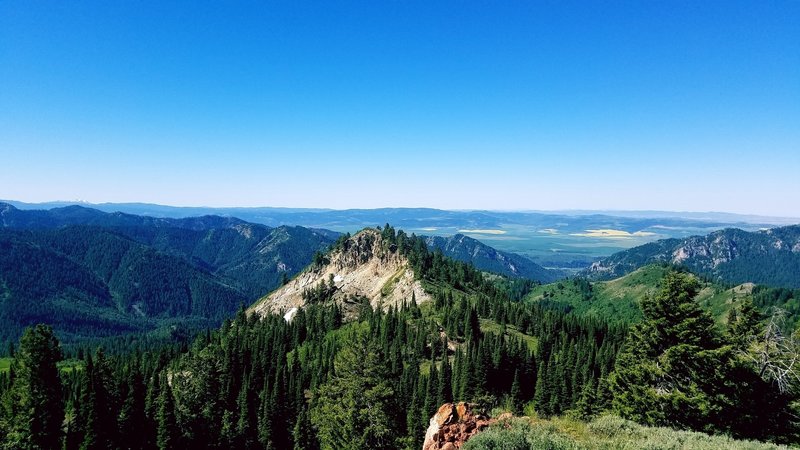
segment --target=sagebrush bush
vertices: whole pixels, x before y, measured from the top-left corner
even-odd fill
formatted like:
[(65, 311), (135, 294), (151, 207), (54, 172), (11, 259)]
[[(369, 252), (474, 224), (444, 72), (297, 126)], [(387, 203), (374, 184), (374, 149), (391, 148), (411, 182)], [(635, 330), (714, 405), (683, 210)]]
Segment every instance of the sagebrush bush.
[(588, 428), (590, 432), (601, 436), (607, 437), (638, 436), (643, 427), (631, 421), (623, 419), (617, 416), (609, 415), (602, 415), (588, 424)]
[(511, 420), (509, 430), (503, 425), (497, 424), (474, 437), (463, 446), (462, 450), (638, 450), (759, 450), (782, 449), (786, 447), (760, 442), (735, 440), (727, 436), (709, 435), (697, 432), (675, 430), (662, 427), (646, 427), (612, 415), (604, 415), (587, 424), (578, 421), (557, 419), (549, 421), (542, 421), (519, 418)]
[(530, 447), (526, 438), (526, 432), (520, 428), (516, 428), (509, 430), (493, 428), (481, 433), (475, 436), (466, 443), (461, 450), (528, 450)]
[(504, 425), (495, 426), (477, 435), (466, 443), (462, 450), (482, 450), (486, 449), (519, 450), (537, 449), (556, 450), (574, 450), (582, 448), (576, 442), (561, 434), (557, 427), (551, 423), (532, 423), (526, 419), (514, 419), (511, 423), (511, 429), (506, 429)]

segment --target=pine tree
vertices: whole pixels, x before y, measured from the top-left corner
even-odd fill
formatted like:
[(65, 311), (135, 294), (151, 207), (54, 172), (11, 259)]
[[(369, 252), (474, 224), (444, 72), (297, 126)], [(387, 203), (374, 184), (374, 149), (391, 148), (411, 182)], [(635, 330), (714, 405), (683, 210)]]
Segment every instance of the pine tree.
[(237, 398), (238, 420), (236, 425), (237, 443), (237, 448), (250, 449), (255, 447), (257, 440), (257, 426), (254, 422), (256, 415), (252, 413), (251, 399), (249, 393), (249, 382), (246, 378)]
[(294, 450), (319, 450), (319, 445), (316, 439), (316, 434), (313, 428), (307, 408), (303, 407), (298, 415), (292, 432), (292, 436), (294, 443)]
[(438, 374), (437, 391), (437, 402), (436, 400), (437, 407), (445, 403), (451, 402), (453, 401), (452, 388), (451, 386), (452, 374), (451, 368), (447, 354), (447, 349), (446, 344), (444, 346), (442, 363)]
[(291, 411), (288, 404), (287, 389), (285, 374), (284, 369), (279, 369), (276, 375), (274, 386), (271, 393), (269, 404), (269, 419), (271, 430), (271, 440), (273, 445), (277, 448), (287, 448), (291, 447), (291, 428), (293, 424), (291, 420)]
[(145, 447), (145, 434), (141, 431), (147, 428), (145, 413), (145, 387), (143, 383), (141, 374), (139, 372), (138, 367), (134, 362), (127, 377), (128, 393), (121, 407), (118, 420), (120, 433), (120, 442), (124, 448), (136, 449)]
[(513, 407), (513, 412), (516, 414), (522, 414), (522, 406), (521, 389), (519, 375), (519, 370), (515, 370), (510, 392), (509, 397)]
[(394, 448), (398, 424), (392, 422), (392, 416), (388, 412), (397, 406), (393, 405), (394, 391), (392, 387), (400, 380), (392, 380), (389, 376), (389, 367), (377, 343), (370, 339), (368, 332), (358, 331), (335, 356), (335, 376), (319, 388), (311, 412), (311, 419), (319, 434), (320, 443), (323, 448), (362, 449), (363, 448)]
[(482, 335), (480, 328), (480, 324), (478, 314), (475, 308), (467, 307), (465, 310), (465, 323), (464, 321), (465, 335), (466, 333), (465, 340), (468, 342), (475, 342), (479, 341)]
[(265, 448), (268, 448), (272, 443), (272, 432), (270, 408), (270, 401), (271, 397), (268, 385), (265, 384), (259, 396), (260, 400), (259, 410), (257, 418), (258, 422), (257, 426), (258, 440), (261, 445)]
[(62, 396), (61, 382), (56, 364), (63, 358), (59, 344), (50, 326), (40, 324), (25, 330), (15, 357), (13, 382), (6, 400), (13, 403), (12, 416), (7, 418), (5, 446), (9, 448), (30, 449), (55, 449), (61, 447), (61, 428), (64, 416), (64, 406)]
[(648, 425), (669, 425), (702, 430), (721, 426), (714, 423), (721, 410), (731, 406), (728, 399), (719, 390), (725, 383), (725, 370), (730, 360), (730, 348), (721, 346), (711, 316), (701, 309), (694, 300), (699, 288), (697, 281), (689, 275), (671, 271), (663, 280), (661, 292), (653, 298), (641, 301), (641, 309), (646, 319), (632, 328), (625, 345), (617, 360), (616, 368), (610, 379), (613, 396), (613, 409), (622, 416)]
[(545, 364), (538, 364), (538, 369), (535, 387), (534, 402), (534, 407), (537, 412), (546, 416), (550, 414), (549, 401), (550, 395), (548, 382), (548, 376)]
[(82, 416), (83, 440), (80, 446), (81, 450), (92, 450), (113, 448), (115, 440), (114, 435), (118, 425), (114, 419), (117, 415), (113, 404), (111, 388), (112, 376), (109, 364), (102, 349), (97, 349), (94, 358), (87, 358), (84, 379), (81, 405), (83, 409)]
[(576, 405), (576, 409), (579, 416), (583, 419), (588, 419), (592, 417), (596, 414), (597, 400), (597, 392), (593, 380), (590, 379), (582, 388), (580, 397)]
[(418, 394), (414, 391), (411, 403), (406, 412), (407, 433), (410, 439), (411, 445), (414, 448), (419, 448), (422, 444), (422, 436), (424, 432), (424, 424), (423, 424), (421, 411), (422, 409)]
[(739, 307), (732, 309), (729, 315), (728, 326), (728, 331), (733, 345), (740, 349), (744, 349), (751, 340), (761, 332), (761, 323), (763, 316), (753, 303), (751, 298), (745, 298)]
[(158, 403), (157, 428), (157, 447), (162, 450), (175, 448), (178, 446), (179, 436), (175, 415), (175, 405), (171, 387), (167, 381), (162, 378), (161, 387)]
[(426, 385), (424, 407), (424, 414), (427, 416), (431, 416), (441, 404), (437, 404), (438, 398), (438, 390), (437, 386), (439, 378), (435, 363), (431, 361), (430, 371), (426, 379)]
[(80, 406), (77, 419), (78, 436), (80, 436), (79, 446), (80, 450), (97, 448), (98, 411), (96, 409), (95, 392), (93, 388), (94, 361), (91, 355), (87, 355), (83, 372), (82, 381), (80, 385)]

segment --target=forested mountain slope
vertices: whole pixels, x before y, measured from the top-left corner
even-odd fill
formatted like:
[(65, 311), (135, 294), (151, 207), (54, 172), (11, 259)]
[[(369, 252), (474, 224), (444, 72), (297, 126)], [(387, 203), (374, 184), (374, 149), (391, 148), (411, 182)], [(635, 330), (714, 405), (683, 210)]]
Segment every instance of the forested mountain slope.
[(619, 277), (647, 264), (663, 262), (682, 265), (694, 272), (727, 284), (739, 284), (748, 282), (776, 287), (800, 288), (800, 224), (755, 232), (749, 232), (737, 229), (727, 229), (714, 232), (704, 236), (694, 236), (683, 239), (670, 239), (657, 241), (617, 253), (594, 263), (584, 274), (594, 279), (609, 279)]
[(113, 231), (165, 253), (180, 257), (217, 276), (225, 278), (226, 282), (241, 292), (251, 301), (270, 291), (307, 266), (316, 252), (326, 250), (333, 241), (330, 233), (299, 227), (283, 226), (276, 228), (242, 222), (228, 227), (201, 229), (144, 226), (122, 227), (110, 227)]
[(0, 287), (4, 301), (0, 304), (1, 340), (16, 339), (24, 326), (39, 322), (52, 324), (66, 340), (88, 337), (112, 336), (135, 332), (149, 331), (157, 327), (159, 320), (181, 317), (206, 319), (208, 324), (217, 323), (234, 312), (239, 305), (249, 300), (242, 292), (230, 286), (223, 280), (179, 257), (160, 252), (115, 233), (91, 227), (78, 226), (46, 231), (22, 231), (0, 230)]
[(233, 217), (215, 216), (211, 215), (185, 218), (162, 218), (129, 214), (120, 212), (107, 213), (94, 209), (76, 205), (54, 208), (47, 210), (20, 210), (9, 204), (0, 202), (0, 227), (17, 228), (56, 228), (68, 225), (90, 225), (108, 227), (127, 227), (136, 226), (181, 228), (199, 230), (228, 227), (247, 222)]
[(544, 283), (551, 282), (566, 276), (563, 271), (547, 269), (523, 256), (512, 253), (497, 250), (477, 240), (461, 234), (448, 237), (436, 236), (426, 237), (426, 242), (430, 248), (440, 250), (447, 256), (457, 260), (473, 264), (478, 269), (515, 278), (524, 278), (539, 281)]
[[(155, 219), (145, 217), (102, 213), (77, 206), (60, 211), (17, 211), (5, 208), (5, 227), (0, 229), (0, 299), (0, 341), (15, 340), (24, 326), (39, 322), (52, 324), (61, 338), (70, 343), (90, 338), (146, 332), (170, 325), (201, 327), (217, 324), (234, 313), (241, 304), (247, 304), (278, 286), (307, 265), (314, 254), (327, 248), (332, 241), (329, 233), (297, 227), (272, 228), (227, 218)], [(72, 222), (91, 223), (96, 225), (68, 225)]]

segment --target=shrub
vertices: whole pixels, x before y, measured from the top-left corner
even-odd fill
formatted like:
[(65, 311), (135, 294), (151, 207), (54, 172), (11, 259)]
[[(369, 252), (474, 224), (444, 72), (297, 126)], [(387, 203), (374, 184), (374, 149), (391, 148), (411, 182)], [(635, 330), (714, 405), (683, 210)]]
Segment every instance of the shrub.
[(512, 420), (510, 430), (498, 424), (470, 439), (461, 449), (466, 450), (501, 449), (506, 450), (683, 450), (770, 450), (787, 448), (766, 443), (738, 440), (722, 435), (708, 435), (700, 432), (680, 431), (664, 427), (646, 427), (612, 415), (604, 415), (584, 426), (577, 426), (574, 421), (557, 419), (549, 421), (535, 421), (519, 418)]
[(621, 417), (610, 415), (604, 415), (589, 423), (588, 427), (590, 432), (605, 437), (613, 438), (623, 436), (637, 437), (641, 435), (642, 427), (634, 422), (620, 418)]
[(514, 419), (511, 423), (511, 429), (496, 425), (472, 438), (463, 446), (461, 450), (490, 450), (494, 449), (513, 450), (545, 449), (550, 450), (576, 450), (582, 448), (575, 442), (567, 437), (560, 434), (556, 426), (551, 423), (541, 424), (533, 424), (525, 419)]

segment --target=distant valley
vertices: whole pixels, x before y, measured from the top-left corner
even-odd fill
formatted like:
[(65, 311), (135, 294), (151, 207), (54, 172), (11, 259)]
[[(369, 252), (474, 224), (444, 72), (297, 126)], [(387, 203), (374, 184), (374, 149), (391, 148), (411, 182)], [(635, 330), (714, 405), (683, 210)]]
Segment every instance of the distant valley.
[(446, 255), (460, 261), (470, 263), (482, 270), (507, 276), (513, 278), (524, 278), (543, 282), (547, 282), (566, 277), (570, 272), (557, 269), (547, 269), (535, 263), (529, 258), (510, 252), (499, 251), (468, 236), (461, 234), (457, 234), (449, 237), (435, 236), (426, 238), (427, 245), (431, 248), (440, 250)]
[[(800, 219), (751, 216), (720, 213), (681, 213), (650, 211), (606, 211), (523, 212), (481, 211), (452, 211), (424, 208), (392, 208), (337, 210), (290, 208), (216, 208), (176, 207), (138, 203), (83, 204), (107, 212), (121, 212), (158, 218), (180, 218), (211, 215), (226, 217), (236, 217), (245, 221), (269, 226), (294, 225), (353, 233), (363, 228), (388, 223), (409, 233), (420, 235), (448, 237), (461, 234), (474, 238), (498, 250), (526, 256), (543, 267), (579, 271), (599, 259), (620, 251), (665, 238), (683, 238), (695, 235), (704, 235), (716, 230), (733, 227), (750, 231), (797, 223)], [(69, 206), (68, 202), (33, 204), (8, 201), (19, 209), (38, 209)]]

